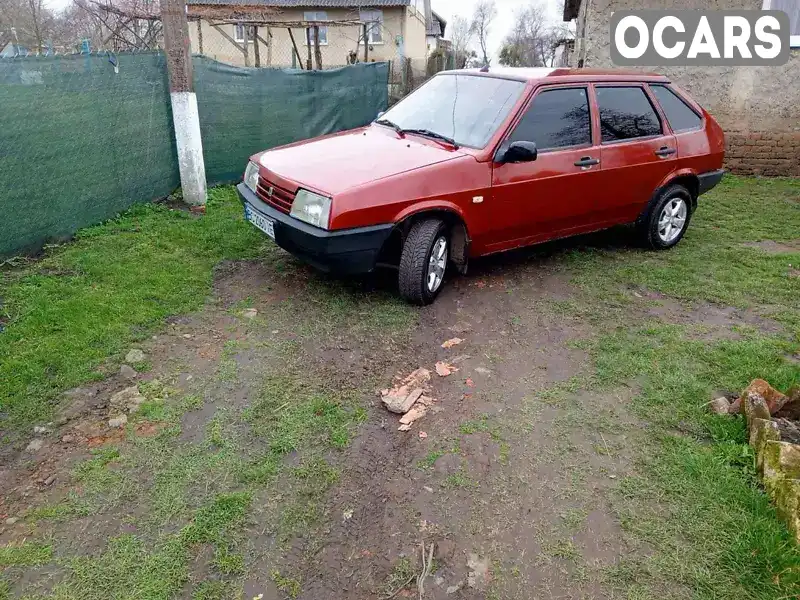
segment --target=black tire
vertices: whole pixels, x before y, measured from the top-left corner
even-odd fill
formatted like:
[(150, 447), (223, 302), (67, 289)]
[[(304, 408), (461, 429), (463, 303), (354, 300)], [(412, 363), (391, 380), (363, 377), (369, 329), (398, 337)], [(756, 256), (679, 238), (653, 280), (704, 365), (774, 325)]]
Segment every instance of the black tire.
[(447, 228), (444, 222), (438, 219), (424, 219), (413, 224), (405, 240), (402, 251), (399, 269), (399, 290), (402, 297), (413, 304), (422, 305), (427, 305), (433, 302), (443, 286), (441, 282), (435, 290), (430, 290), (428, 284), (428, 266), (434, 246), (438, 239), (443, 236), (446, 241), (448, 255), (445, 261), (445, 272), (449, 253), (449, 247), (450, 243)]
[[(670, 249), (680, 242), (689, 226), (692, 214), (693, 199), (691, 194), (687, 188), (679, 184), (673, 184), (664, 189), (652, 203), (648, 212), (638, 225), (639, 240), (647, 247), (658, 250)], [(685, 219), (679, 232), (666, 241), (660, 233), (660, 221), (666, 206), (674, 201), (682, 200), (685, 207)]]

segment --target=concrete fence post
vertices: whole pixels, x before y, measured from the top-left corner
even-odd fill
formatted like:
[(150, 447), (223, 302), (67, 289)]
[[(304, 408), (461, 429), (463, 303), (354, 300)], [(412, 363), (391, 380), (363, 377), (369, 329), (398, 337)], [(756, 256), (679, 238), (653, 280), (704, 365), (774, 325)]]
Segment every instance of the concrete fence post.
[(161, 14), (169, 81), (170, 94), (181, 184), (184, 200), (190, 205), (205, 205), (207, 198), (207, 189), (198, 109), (196, 96), (193, 90), (191, 53), (185, 0), (160, 0)]

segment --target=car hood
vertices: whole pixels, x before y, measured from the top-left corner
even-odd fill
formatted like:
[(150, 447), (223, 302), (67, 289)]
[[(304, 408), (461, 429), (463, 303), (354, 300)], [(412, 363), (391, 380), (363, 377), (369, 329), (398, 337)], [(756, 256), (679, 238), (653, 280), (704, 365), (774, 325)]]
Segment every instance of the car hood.
[(412, 135), (401, 138), (393, 130), (380, 126), (368, 127), (286, 146), (265, 152), (257, 157), (267, 179), (279, 185), (291, 188), (302, 187), (331, 196), (368, 183), (463, 156), (463, 152), (449, 148), (430, 140)]

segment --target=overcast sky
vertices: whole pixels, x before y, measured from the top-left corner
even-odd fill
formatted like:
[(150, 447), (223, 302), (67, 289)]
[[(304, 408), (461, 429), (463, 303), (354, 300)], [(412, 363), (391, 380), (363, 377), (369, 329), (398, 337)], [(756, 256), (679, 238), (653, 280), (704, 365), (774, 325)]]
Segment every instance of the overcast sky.
[[(503, 38), (512, 27), (515, 14), (519, 9), (532, 3), (537, 3), (544, 7), (551, 21), (560, 22), (562, 18), (564, 0), (524, 0), (495, 0), (498, 10), (498, 15), (490, 29), (489, 44), (492, 56), (497, 57)], [(460, 15), (469, 19), (478, 0), (431, 0), (433, 10), (451, 23), (453, 15)]]

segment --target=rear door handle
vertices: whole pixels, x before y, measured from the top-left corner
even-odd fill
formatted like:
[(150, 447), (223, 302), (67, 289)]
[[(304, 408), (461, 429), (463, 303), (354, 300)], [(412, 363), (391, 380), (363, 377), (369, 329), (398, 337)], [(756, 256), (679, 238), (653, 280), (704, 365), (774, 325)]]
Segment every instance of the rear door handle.
[(665, 146), (654, 152), (656, 155), (660, 157), (666, 157), (676, 153), (677, 151), (676, 149)]
[(584, 167), (589, 167), (600, 164), (600, 161), (601, 160), (587, 156), (582, 158), (574, 163), (575, 166)]

